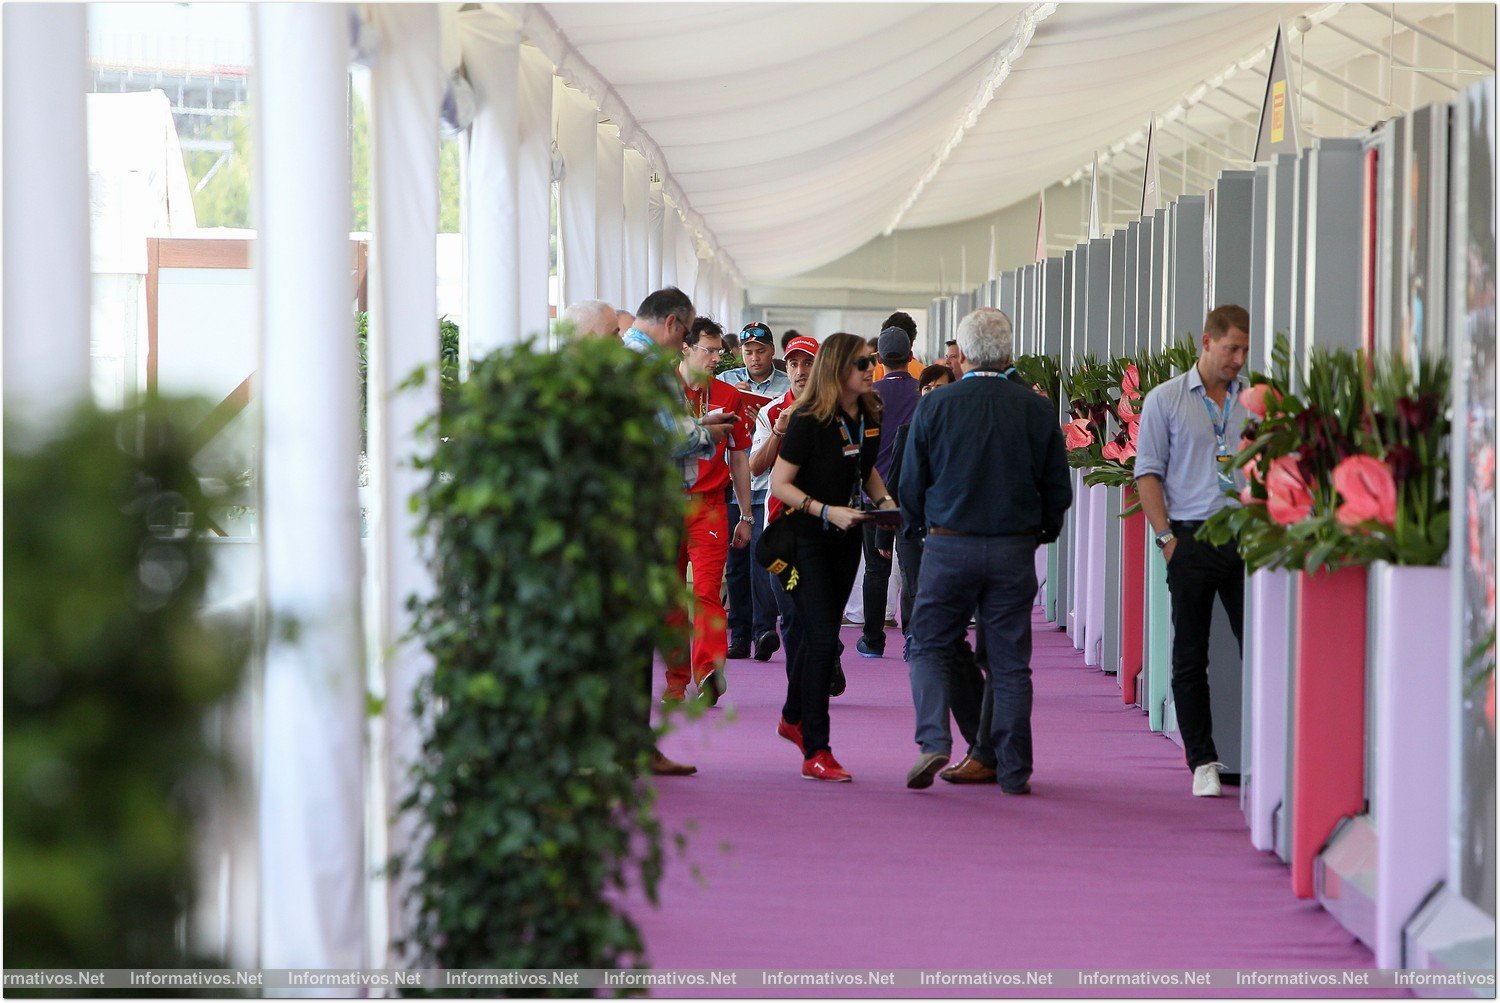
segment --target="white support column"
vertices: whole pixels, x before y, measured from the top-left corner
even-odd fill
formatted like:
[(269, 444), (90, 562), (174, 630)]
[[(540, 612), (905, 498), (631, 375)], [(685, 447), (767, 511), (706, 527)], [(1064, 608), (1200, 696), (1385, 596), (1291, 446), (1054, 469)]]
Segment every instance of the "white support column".
[[(480, 358), (501, 345), (515, 341), (521, 328), (521, 297), (518, 224), (519, 128), (517, 100), (520, 56), (520, 33), (513, 19), (488, 5), (458, 14), (466, 72), (475, 93), (476, 114), (468, 133), (468, 192), (463, 223), (467, 268), (465, 331), (470, 358)], [(399, 44), (399, 36), (390, 36), (383, 45)]]
[[(440, 344), (437, 321), (438, 123), (445, 82), (441, 58), (439, 6), (422, 4), (377, 4), (370, 11), (382, 42), (371, 77), (371, 306), (368, 350), (370, 465), (376, 502), (370, 522), (377, 601), (376, 628), (384, 686), (384, 782), (389, 854), (407, 859), (420, 848), (420, 828), (410, 814), (397, 816), (397, 806), (410, 790), (410, 769), (421, 755), (422, 733), (412, 707), (415, 690), (433, 665), (421, 642), (410, 640), (413, 623), (406, 601), (431, 597), (433, 582), (419, 546), (416, 518), (407, 505), (427, 478), (411, 464), (411, 457), (430, 455), (433, 436), (416, 428), (437, 411)], [(395, 942), (411, 933), (415, 915), (408, 898), (414, 876), (408, 871), (389, 883), (387, 893), (388, 963), (405, 964), (414, 959), (395, 955)], [(512, 250), (508, 300), (494, 305), (508, 311), (506, 324), (512, 331), (518, 315)], [(399, 389), (417, 367), (425, 367), (426, 378), (416, 387)], [(505, 227), (514, 240), (514, 212)]]
[(598, 110), (584, 94), (565, 85), (560, 77), (554, 79), (554, 100), (557, 144), (564, 160), (565, 175), (559, 184), (559, 224), (562, 279), (560, 308), (598, 296), (597, 255), (597, 205), (596, 171)]
[(710, 316), (717, 320), (721, 319), (716, 315), (715, 278), (718, 263), (712, 258), (699, 257), (693, 290), (690, 294), (699, 316)]
[(596, 233), (596, 277), (598, 298), (619, 307), (623, 298), (624, 278), (625, 215), (623, 202), (624, 180), (624, 148), (620, 140), (619, 126), (601, 123), (596, 129), (596, 188), (595, 211)]
[(621, 300), (616, 307), (632, 312), (642, 299), (657, 287), (652, 285), (649, 273), (651, 229), (650, 204), (651, 194), (651, 170), (644, 156), (633, 150), (626, 149), (624, 157), (624, 276)]
[[(669, 216), (668, 225), (676, 229), (675, 239), (676, 285), (690, 297), (694, 297), (701, 263), (697, 255), (696, 240), (688, 229), (678, 213), (674, 211)], [(694, 298), (695, 307), (698, 301)]]
[(660, 289), (671, 287), (682, 288), (679, 282), (680, 272), (679, 244), (686, 239), (681, 227), (675, 206), (670, 199), (663, 195), (662, 244), (662, 282), (655, 288)]
[[(662, 288), (666, 285), (664, 267), (667, 260), (671, 259), (674, 252), (666, 243), (667, 236), (665, 196), (660, 182), (650, 182), (648, 209), (648, 280), (645, 287), (650, 292)], [(633, 304), (626, 309), (634, 310)]]
[(551, 157), (553, 90), (553, 65), (535, 46), (524, 44), (521, 48), (517, 94), (519, 136), (518, 207), (518, 266), (520, 301), (518, 328), (510, 335), (514, 341), (535, 335), (545, 340), (549, 329), (549, 266), (551, 235)]
[(351, 312), (350, 159), (347, 118), (348, 19), (346, 9), (332, 4), (264, 4), (251, 7), (255, 46), (256, 267), (259, 282), (263, 443), (261, 524), (267, 645), (264, 668), (260, 818), (262, 968), (364, 968), (366, 960), (364, 789), (365, 672), (360, 625), (360, 516), (357, 499), (358, 401), (353, 317)]
[(3, 6), (3, 141), (7, 152), (3, 171), (4, 401), (5, 415), (43, 436), (90, 395), (90, 228), (85, 95), (88, 89), (86, 5), (13, 3)]

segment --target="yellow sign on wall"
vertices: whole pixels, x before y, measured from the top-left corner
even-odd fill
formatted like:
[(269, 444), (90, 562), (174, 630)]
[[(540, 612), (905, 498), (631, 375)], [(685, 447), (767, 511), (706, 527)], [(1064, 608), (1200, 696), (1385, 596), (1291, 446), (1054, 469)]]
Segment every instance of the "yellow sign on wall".
[(1286, 105), (1287, 83), (1282, 80), (1273, 84), (1271, 94), (1271, 143), (1280, 143), (1285, 137)]

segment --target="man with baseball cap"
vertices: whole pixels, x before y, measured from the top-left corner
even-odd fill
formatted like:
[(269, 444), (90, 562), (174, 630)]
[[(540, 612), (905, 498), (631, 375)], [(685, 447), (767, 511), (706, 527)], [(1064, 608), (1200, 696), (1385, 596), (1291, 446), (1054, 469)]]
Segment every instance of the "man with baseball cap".
[[(753, 642), (765, 637), (775, 640), (776, 603), (770, 574), (753, 560), (754, 549), (765, 521), (765, 505), (769, 491), (770, 467), (765, 472), (752, 478), (751, 491), (752, 511), (743, 513), (733, 497), (727, 498), (730, 526), (749, 522), (753, 536), (749, 548), (730, 551), (727, 568), (729, 645), (727, 655), (730, 659), (750, 657)], [(763, 323), (755, 322), (746, 325), (740, 333), (740, 348), (744, 365), (719, 374), (717, 378), (741, 391), (747, 418), (753, 422), (760, 409), (790, 391), (793, 382), (789, 376), (775, 368), (775, 342), (771, 329)]]

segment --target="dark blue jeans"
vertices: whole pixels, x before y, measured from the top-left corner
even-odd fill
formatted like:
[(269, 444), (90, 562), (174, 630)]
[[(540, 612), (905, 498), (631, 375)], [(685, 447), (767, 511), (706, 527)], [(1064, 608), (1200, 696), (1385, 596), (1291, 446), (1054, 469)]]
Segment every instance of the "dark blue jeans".
[[(770, 573), (756, 562), (753, 555), (763, 527), (765, 505), (763, 501), (752, 503), (752, 538), (748, 547), (742, 550), (730, 549), (726, 567), (728, 594), (727, 622), (730, 644), (750, 644), (763, 633), (775, 629), (778, 610)], [(732, 534), (741, 516), (741, 511), (736, 501), (731, 500), (728, 505), (729, 526)]]
[(1037, 542), (1034, 537), (969, 537), (929, 534), (925, 541), (919, 589), (913, 613), (913, 637), (910, 676), (916, 715), (916, 740), (923, 752), (951, 752), (952, 738), (949, 726), (949, 691), (957, 649), (977, 604), (977, 618), (986, 653), (992, 707), (987, 741), (995, 756), (999, 782), (1008, 791), (1028, 782), (1032, 771), (1031, 607), (1037, 588), (1034, 559)]

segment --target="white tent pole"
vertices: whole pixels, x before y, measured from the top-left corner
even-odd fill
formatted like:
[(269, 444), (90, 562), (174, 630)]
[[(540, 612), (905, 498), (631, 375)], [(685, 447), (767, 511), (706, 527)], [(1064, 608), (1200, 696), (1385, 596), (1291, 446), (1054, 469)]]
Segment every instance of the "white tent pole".
[(663, 197), (662, 245), (662, 277), (657, 289), (672, 287), (680, 288), (679, 244), (686, 239), (682, 232), (675, 207), (669, 198)]
[(618, 308), (623, 295), (625, 228), (623, 199), (624, 181), (624, 148), (620, 141), (618, 125), (600, 124), (596, 131), (596, 188), (595, 213), (597, 297)]
[(559, 184), (559, 224), (562, 279), (560, 307), (598, 297), (597, 264), (597, 211), (596, 168), (598, 111), (585, 95), (566, 86), (560, 78), (555, 78), (554, 93), (557, 144), (565, 165), (565, 175)]
[(650, 167), (644, 156), (633, 150), (626, 150), (624, 157), (624, 190), (625, 236), (624, 274), (621, 298), (616, 307), (631, 312), (646, 295), (657, 287), (652, 285), (649, 273), (652, 226), (650, 217), (651, 181)]
[(266, 621), (260, 814), (261, 966), (271, 968), (365, 968), (364, 718), (365, 680), (360, 624), (360, 516), (357, 499), (358, 405), (350, 280), (350, 162), (346, 101), (349, 36), (346, 9), (326, 4), (264, 4), (251, 7), (255, 52), (256, 269), (259, 283), (263, 442), (262, 490), (263, 587)]
[(518, 208), (518, 236), (519, 316), (517, 329), (506, 333), (507, 342), (517, 342), (532, 335), (546, 338), (549, 328), (549, 264), (551, 237), (551, 169), (553, 70), (551, 62), (533, 46), (522, 45), (517, 86), (518, 139), (519, 147), (517, 202)]
[[(475, 117), (468, 133), (469, 195), (463, 226), (468, 267), (464, 332), (472, 358), (477, 358), (516, 338), (521, 322), (518, 216), (519, 127), (517, 99), (520, 53), (519, 31), (511, 18), (486, 6), (458, 14), (467, 76), (476, 96)], [(398, 35), (387, 40), (386, 45), (400, 44)]]
[(4, 404), (7, 417), (20, 420), (41, 435), (90, 396), (90, 232), (85, 95), (88, 88), (86, 9), (83, 4), (21, 4), (3, 6), (3, 138), (6, 151), (3, 185), (4, 217)]
[[(379, 4), (370, 9), (383, 42), (371, 78), (372, 225), (369, 420), (372, 476), (377, 497), (371, 527), (378, 600), (377, 633), (385, 686), (384, 725), (385, 755), (384, 772), (390, 855), (406, 857), (420, 848), (422, 832), (410, 814), (398, 816), (398, 805), (411, 789), (410, 769), (420, 756), (422, 735), (412, 707), (415, 689), (432, 668), (431, 658), (420, 643), (409, 640), (413, 623), (406, 606), (408, 598), (428, 599), (434, 586), (418, 543), (416, 516), (409, 511), (408, 500), (421, 490), (425, 476), (411, 465), (411, 457), (431, 454), (432, 434), (415, 429), (438, 408), (439, 337), (437, 328), (438, 122), (444, 87), (438, 6), (421, 4)], [(389, 884), (386, 902), (390, 945), (411, 933), (414, 912), (408, 899), (414, 876), (409, 868)], [(518, 313), (513, 284), (505, 304), (507, 329), (513, 330)], [(425, 367), (426, 378), (416, 387), (398, 389), (417, 367)], [(506, 228), (514, 235), (513, 213)]]
[[(664, 287), (664, 271), (665, 263), (672, 251), (666, 244), (666, 209), (663, 189), (659, 182), (651, 181), (649, 185), (648, 218), (648, 276), (642, 292), (631, 294), (642, 299), (647, 293)], [(625, 310), (634, 312), (638, 301), (623, 306)]]

